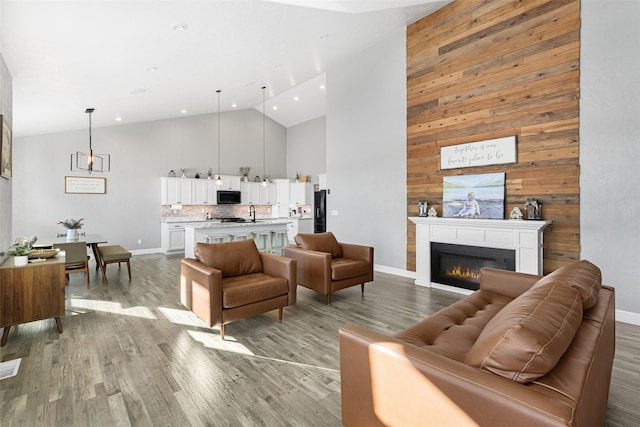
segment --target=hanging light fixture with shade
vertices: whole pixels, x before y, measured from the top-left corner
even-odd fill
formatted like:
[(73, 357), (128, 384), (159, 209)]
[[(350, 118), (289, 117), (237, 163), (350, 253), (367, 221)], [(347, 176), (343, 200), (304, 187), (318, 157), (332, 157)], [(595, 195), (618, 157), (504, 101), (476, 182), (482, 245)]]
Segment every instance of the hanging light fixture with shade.
[(263, 96), (263, 151), (263, 177), (262, 186), (265, 187), (268, 185), (268, 181), (266, 171), (266, 123), (265, 104), (266, 100), (265, 96), (266, 96), (265, 92), (266, 86), (262, 86)]
[(89, 151), (85, 153), (79, 151), (74, 154), (71, 154), (71, 171), (86, 171), (90, 174), (93, 172), (106, 172), (110, 171), (110, 154), (96, 154), (93, 152), (92, 141), (92, 113), (96, 110), (93, 108), (88, 108), (84, 111), (89, 115)]
[(220, 101), (221, 91), (219, 88), (216, 92), (218, 96), (217, 113), (217, 131), (218, 153), (218, 175), (216, 181), (216, 186), (221, 187), (223, 183), (220, 172), (221, 168), (220, 143)]

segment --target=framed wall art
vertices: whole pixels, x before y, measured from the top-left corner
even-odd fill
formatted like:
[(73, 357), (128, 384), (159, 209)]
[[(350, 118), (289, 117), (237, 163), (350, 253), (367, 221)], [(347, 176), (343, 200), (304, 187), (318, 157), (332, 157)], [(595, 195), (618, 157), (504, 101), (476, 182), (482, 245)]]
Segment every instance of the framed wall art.
[(504, 219), (505, 173), (496, 173), (443, 177), (443, 217), (456, 218), (499, 219)]
[(12, 133), (10, 128), (4, 116), (0, 116), (0, 119), (2, 123), (2, 131), (0, 137), (0, 176), (1, 176), (7, 179), (11, 178), (12, 174)]
[(65, 176), (65, 194), (106, 194), (106, 178), (94, 177)]

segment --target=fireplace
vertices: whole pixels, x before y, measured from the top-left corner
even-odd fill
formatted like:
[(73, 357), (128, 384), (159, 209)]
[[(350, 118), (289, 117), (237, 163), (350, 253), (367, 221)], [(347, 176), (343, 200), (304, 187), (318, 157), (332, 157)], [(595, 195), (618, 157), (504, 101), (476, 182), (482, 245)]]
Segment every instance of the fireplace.
[[(409, 219), (416, 224), (416, 275), (415, 284), (422, 286), (433, 287), (460, 293), (470, 293), (477, 288), (477, 282), (461, 288), (458, 284), (444, 284), (441, 277), (434, 276), (431, 253), (431, 246), (435, 243), (481, 248), (480, 258), (486, 258), (485, 254), (494, 249), (505, 250), (513, 254), (513, 263), (508, 266), (482, 264), (489, 266), (530, 274), (541, 275), (543, 271), (543, 231), (552, 221), (480, 219), (450, 218), (434, 217), (410, 217)], [(491, 258), (506, 259), (502, 254)]]
[(431, 281), (445, 285), (455, 286), (464, 289), (475, 290), (479, 289), (480, 275), (480, 268), (487, 267), (515, 271), (515, 250), (439, 243), (431, 242)]

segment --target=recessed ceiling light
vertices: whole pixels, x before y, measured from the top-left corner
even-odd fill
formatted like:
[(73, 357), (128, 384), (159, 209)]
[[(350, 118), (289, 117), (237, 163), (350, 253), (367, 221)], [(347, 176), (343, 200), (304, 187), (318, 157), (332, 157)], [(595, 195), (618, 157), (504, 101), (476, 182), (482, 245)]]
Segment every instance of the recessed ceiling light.
[(293, 100), (294, 98), (294, 101), (298, 101), (299, 99), (299, 97), (298, 96), (294, 96)]
[(325, 86), (323, 83), (321, 86), (320, 84), (320, 89), (323, 90), (325, 90)]
[(187, 112), (187, 110), (183, 109), (179, 112), (182, 114), (186, 114)]
[(273, 110), (277, 110), (278, 108), (275, 104), (272, 108)]
[(186, 24), (177, 24), (172, 27), (172, 29), (175, 31), (183, 31), (187, 29), (188, 27), (188, 25)]
[(143, 88), (138, 88), (133, 90), (129, 93), (134, 94), (142, 94), (146, 92), (147, 90)]
[(116, 116), (115, 121), (122, 121), (122, 118), (121, 117), (117, 117)]
[(233, 107), (231, 108), (236, 108), (237, 106), (237, 105), (234, 101), (231, 106)]

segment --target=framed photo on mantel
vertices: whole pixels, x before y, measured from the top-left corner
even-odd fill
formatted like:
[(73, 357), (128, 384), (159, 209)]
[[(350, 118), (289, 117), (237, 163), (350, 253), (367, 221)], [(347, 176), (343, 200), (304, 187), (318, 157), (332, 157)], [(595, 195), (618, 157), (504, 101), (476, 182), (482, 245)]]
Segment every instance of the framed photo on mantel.
[(0, 115), (0, 120), (2, 123), (2, 131), (0, 137), (0, 176), (9, 179), (12, 175), (12, 133), (10, 127), (6, 121), (5, 117)]

